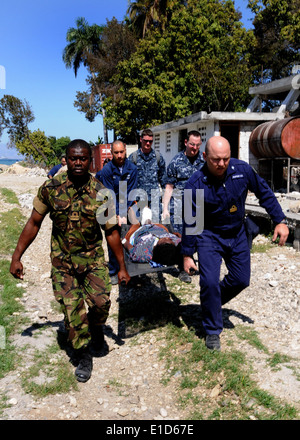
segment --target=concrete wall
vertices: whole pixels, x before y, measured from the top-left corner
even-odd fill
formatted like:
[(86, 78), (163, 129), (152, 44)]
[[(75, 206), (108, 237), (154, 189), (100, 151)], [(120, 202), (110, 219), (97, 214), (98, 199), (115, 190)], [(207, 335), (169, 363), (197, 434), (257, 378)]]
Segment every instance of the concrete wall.
[(243, 160), (251, 165), (254, 169), (258, 170), (258, 161), (256, 157), (254, 156), (249, 147), (249, 140), (251, 133), (257, 125), (260, 125), (256, 122), (251, 121), (244, 123), (240, 124), (239, 148), (239, 159)]
[(136, 144), (132, 145), (126, 145), (126, 154), (128, 158), (129, 156), (129, 155), (138, 149), (138, 145)]
[[(220, 135), (220, 131), (219, 122), (215, 120), (210, 120), (208, 121), (200, 121), (167, 130), (159, 130), (154, 133), (154, 137), (153, 148), (163, 156), (167, 165), (176, 154), (184, 148), (184, 143), (183, 134), (192, 130), (196, 130), (200, 132), (202, 141), (201, 151), (204, 151), (207, 140), (214, 135)], [(249, 121), (249, 122), (240, 122), (239, 143), (239, 158), (247, 162), (257, 170), (258, 165), (258, 161), (249, 149), (249, 139), (252, 131), (258, 124), (257, 122)]]
[(164, 158), (167, 165), (178, 152), (184, 149), (184, 134), (192, 130), (196, 130), (200, 132), (202, 141), (201, 151), (204, 151), (207, 139), (214, 135), (215, 131), (213, 121), (202, 122), (202, 121), (175, 128), (168, 130), (162, 130), (154, 133), (153, 149), (160, 152), (160, 153)]

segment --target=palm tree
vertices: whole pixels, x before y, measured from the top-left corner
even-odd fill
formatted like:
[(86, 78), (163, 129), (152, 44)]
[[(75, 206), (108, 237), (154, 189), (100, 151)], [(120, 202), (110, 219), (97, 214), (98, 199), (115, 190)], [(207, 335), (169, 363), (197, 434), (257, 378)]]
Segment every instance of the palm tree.
[(130, 3), (127, 12), (132, 23), (135, 29), (139, 35), (143, 38), (152, 25), (160, 26), (163, 30), (167, 19), (167, 10), (175, 5), (179, 1), (169, 0), (135, 0)]
[(128, 8), (127, 12), (132, 23), (137, 32), (144, 38), (147, 31), (158, 17), (157, 18), (157, 13), (155, 5), (159, 0), (136, 0), (131, 3)]
[[(88, 68), (92, 76), (94, 86), (100, 98), (100, 103), (103, 103), (103, 97), (97, 85), (95, 72), (92, 67), (92, 60), (96, 57), (101, 55), (103, 50), (102, 46), (101, 35), (103, 31), (103, 26), (95, 25), (89, 26), (85, 18), (81, 17), (76, 20), (77, 27), (68, 29), (66, 38), (68, 43), (63, 52), (63, 60), (67, 68), (73, 68), (75, 76), (76, 77), (79, 68), (81, 64)], [(108, 143), (107, 129), (105, 121), (106, 116), (105, 109), (102, 108), (104, 138), (104, 142)], [(91, 98), (91, 102), (93, 99), (93, 89), (92, 87)]]

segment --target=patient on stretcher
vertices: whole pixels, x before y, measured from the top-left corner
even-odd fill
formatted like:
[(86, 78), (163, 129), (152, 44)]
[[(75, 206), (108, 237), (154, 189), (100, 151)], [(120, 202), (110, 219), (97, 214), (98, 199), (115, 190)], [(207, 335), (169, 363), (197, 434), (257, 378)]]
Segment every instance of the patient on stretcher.
[(182, 260), (181, 249), (181, 239), (178, 233), (174, 234), (170, 233), (164, 225), (158, 224), (147, 223), (143, 225), (139, 224), (132, 225), (122, 241), (124, 248), (128, 251), (130, 260), (139, 263), (149, 263), (152, 267), (161, 266), (181, 265)]

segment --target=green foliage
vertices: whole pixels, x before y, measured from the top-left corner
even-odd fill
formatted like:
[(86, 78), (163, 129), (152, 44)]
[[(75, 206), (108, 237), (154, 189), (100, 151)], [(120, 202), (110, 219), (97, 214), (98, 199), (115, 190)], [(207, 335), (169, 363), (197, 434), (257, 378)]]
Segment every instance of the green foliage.
[(59, 163), (60, 163), (61, 156), (65, 154), (66, 147), (71, 141), (70, 137), (67, 136), (56, 139), (56, 138), (52, 136), (47, 138), (51, 146), (51, 156), (49, 156), (48, 165), (49, 166), (53, 166)]
[(21, 141), (17, 141), (15, 145), (18, 151), (28, 159), (31, 158), (38, 163), (42, 162), (46, 159), (47, 164), (48, 162), (48, 157), (51, 157), (52, 153), (51, 146), (44, 132), (38, 129), (38, 130), (32, 132), (28, 131), (29, 136), (25, 138)]
[(254, 20), (254, 31), (256, 43), (253, 47), (253, 65), (256, 65), (256, 75), (255, 77), (257, 81), (278, 79), (291, 74), (291, 70), (294, 64), (300, 64), (300, 0), (249, 0), (249, 8), (256, 14)]
[[(106, 117), (105, 110), (102, 105), (104, 97), (113, 96), (114, 101), (118, 100), (118, 95), (116, 90), (116, 86), (111, 79), (115, 72), (117, 64), (121, 61), (128, 59), (131, 53), (135, 50), (136, 42), (136, 38), (125, 23), (119, 22), (114, 18), (111, 20), (107, 20), (106, 26), (102, 26), (93, 47), (92, 43), (96, 34), (91, 30), (95, 25), (89, 26), (86, 21), (78, 28), (77, 33), (73, 30), (72, 35), (73, 41), (68, 45), (73, 47), (70, 54), (67, 46), (63, 57), (67, 67), (73, 62), (75, 71), (76, 61), (79, 68), (79, 59), (87, 66), (90, 73), (86, 81), (89, 87), (87, 91), (83, 92), (77, 92), (74, 105), (79, 111), (84, 113), (87, 120), (93, 122), (98, 115), (102, 114), (103, 119), (104, 139), (104, 143), (108, 142), (107, 138)], [(77, 40), (78, 51), (75, 57), (75, 44)], [(83, 48), (83, 42), (85, 42), (86, 49)]]
[(103, 117), (105, 129), (113, 129), (116, 136), (122, 138), (127, 142), (137, 142), (137, 133), (141, 128), (156, 125), (201, 111), (243, 111), (249, 102), (248, 90), (253, 83), (278, 78), (290, 73), (293, 64), (299, 63), (300, 0), (248, 0), (248, 6), (255, 15), (254, 29), (247, 31), (240, 22), (241, 14), (236, 11), (233, 0), (135, 0), (129, 2), (127, 16), (121, 24), (114, 18), (99, 29), (96, 45), (91, 45), (96, 34), (92, 32), (94, 25), (90, 27), (84, 19), (77, 22), (77, 30), (72, 28), (70, 35), (70, 50), (65, 49), (64, 57), (67, 67), (73, 66), (75, 73), (81, 62), (88, 67), (90, 74), (87, 79), (89, 91), (77, 93), (75, 105), (92, 122), (100, 112)]
[(137, 0), (135, 1), (130, 1), (129, 6), (127, 11), (129, 18), (130, 25), (139, 37), (145, 37), (146, 33), (153, 28), (163, 31), (165, 28), (166, 24), (174, 10), (185, 5), (186, 1), (182, 0)]
[[(35, 138), (40, 142), (41, 141), (40, 136), (35, 135), (33, 137), (28, 127), (28, 124), (34, 121), (34, 115), (27, 101), (23, 101), (11, 95), (4, 95), (0, 102), (0, 137), (5, 129), (9, 136), (10, 146), (15, 146), (18, 151), (23, 154), (24, 150), (26, 155), (42, 159), (46, 164), (47, 160), (47, 157), (44, 153), (39, 144), (35, 145), (33, 138)], [(32, 154), (26, 154), (29, 149)]]
[(30, 107), (29, 103), (25, 100), (23, 101), (11, 95), (4, 95), (0, 100), (0, 138), (4, 130), (7, 130), (8, 135), (11, 143), (13, 144), (24, 139), (28, 134), (28, 124), (34, 121), (34, 115)]
[[(97, 88), (95, 81), (95, 73), (94, 68), (92, 65), (93, 60), (97, 57), (101, 57), (103, 51), (102, 46), (101, 35), (103, 31), (103, 26), (95, 25), (89, 26), (88, 22), (82, 17), (81, 17), (76, 20), (76, 28), (69, 28), (66, 37), (68, 43), (63, 52), (63, 60), (67, 68), (73, 68), (75, 76), (76, 77), (80, 65), (82, 64), (88, 68), (91, 74), (92, 89), (89, 97), (89, 101), (91, 104), (94, 102), (96, 93), (100, 104), (99, 111), (101, 110), (102, 94)], [(105, 114), (102, 114), (103, 118), (103, 124), (105, 143), (107, 143), (107, 131), (105, 121)]]
[(44, 132), (38, 129), (38, 130), (31, 132), (28, 126), (35, 118), (29, 103), (25, 100), (23, 101), (11, 95), (5, 95), (0, 100), (0, 138), (5, 129), (8, 134), (10, 142), (9, 146), (14, 147), (23, 155), (28, 159), (32, 159), (36, 162), (40, 163), (42, 162), (46, 165), (50, 166), (57, 163), (66, 146), (70, 141), (70, 137), (62, 137), (58, 139), (52, 136), (47, 138)]
[(9, 338), (15, 331), (19, 318), (19, 314), (22, 310), (21, 306), (17, 299), (21, 297), (24, 290), (16, 287), (17, 281), (13, 277), (9, 275), (9, 268), (10, 264), (9, 261), (0, 261), (0, 305), (0, 327), (5, 329), (5, 334), (0, 336), (5, 337), (4, 348), (0, 348), (0, 377), (3, 377), (6, 373), (14, 368), (14, 364), (16, 359), (15, 347), (10, 344)]
[(141, 40), (135, 53), (126, 61), (120, 63), (113, 81), (119, 86), (118, 90), (120, 98), (117, 102), (109, 97), (103, 102), (107, 112), (107, 125), (115, 130), (116, 134), (133, 138), (136, 131), (146, 126), (155, 125), (201, 111), (225, 110), (230, 111), (241, 110), (248, 101), (248, 89), (251, 82), (251, 67), (249, 57), (249, 47), (252, 43), (253, 37), (252, 31), (247, 32), (239, 21), (239, 15), (235, 10), (232, 1), (222, 2), (198, 0), (190, 0), (187, 5), (173, 12), (163, 32), (154, 29)]
[(76, 77), (79, 68), (81, 64), (88, 66), (89, 62), (89, 57), (100, 53), (101, 49), (101, 41), (100, 36), (104, 27), (95, 24), (90, 27), (84, 17), (81, 17), (76, 20), (76, 28), (69, 28), (67, 32), (66, 39), (68, 43), (63, 52), (63, 60), (67, 68), (73, 68)]
[(281, 354), (282, 353), (275, 353), (271, 358), (270, 357), (269, 364), (273, 370), (277, 370), (280, 369), (280, 366), (278, 365), (290, 362), (291, 358), (289, 356)]

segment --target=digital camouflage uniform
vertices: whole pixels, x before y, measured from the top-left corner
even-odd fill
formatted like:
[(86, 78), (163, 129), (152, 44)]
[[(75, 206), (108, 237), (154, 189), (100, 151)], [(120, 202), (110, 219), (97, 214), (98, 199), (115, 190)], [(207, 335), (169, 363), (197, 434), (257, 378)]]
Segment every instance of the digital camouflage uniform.
[(143, 190), (147, 193), (148, 201), (148, 205), (152, 211), (152, 219), (154, 223), (160, 223), (161, 205), (161, 189), (165, 189), (167, 175), (166, 174), (166, 167), (164, 158), (160, 155), (158, 159), (154, 150), (151, 150), (149, 154), (144, 154), (141, 149), (137, 149), (136, 160), (133, 152), (128, 159), (132, 162), (136, 164), (137, 170), (137, 188)]
[(192, 175), (196, 171), (200, 169), (204, 164), (204, 160), (200, 151), (194, 162), (190, 162), (184, 151), (180, 152), (172, 159), (167, 168), (167, 184), (173, 185), (173, 196), (170, 201), (170, 219), (172, 224), (175, 231), (176, 232), (182, 233), (182, 225), (183, 221), (182, 214), (182, 209), (183, 191), (188, 180)]
[[(110, 285), (107, 267), (105, 263), (102, 245), (102, 231), (95, 215), (104, 210), (105, 203), (97, 200), (97, 192), (105, 187), (91, 175), (87, 184), (77, 190), (68, 178), (66, 172), (50, 180), (47, 180), (39, 189), (34, 202), (34, 207), (41, 215), (49, 213), (53, 224), (51, 240), (51, 255), (52, 269), (51, 274), (54, 293), (56, 299), (60, 304), (64, 317), (66, 329), (69, 333), (69, 339), (76, 350), (87, 345), (90, 340), (91, 327), (104, 324), (108, 316), (110, 305)], [(88, 315), (86, 312), (85, 301), (89, 310)]]

